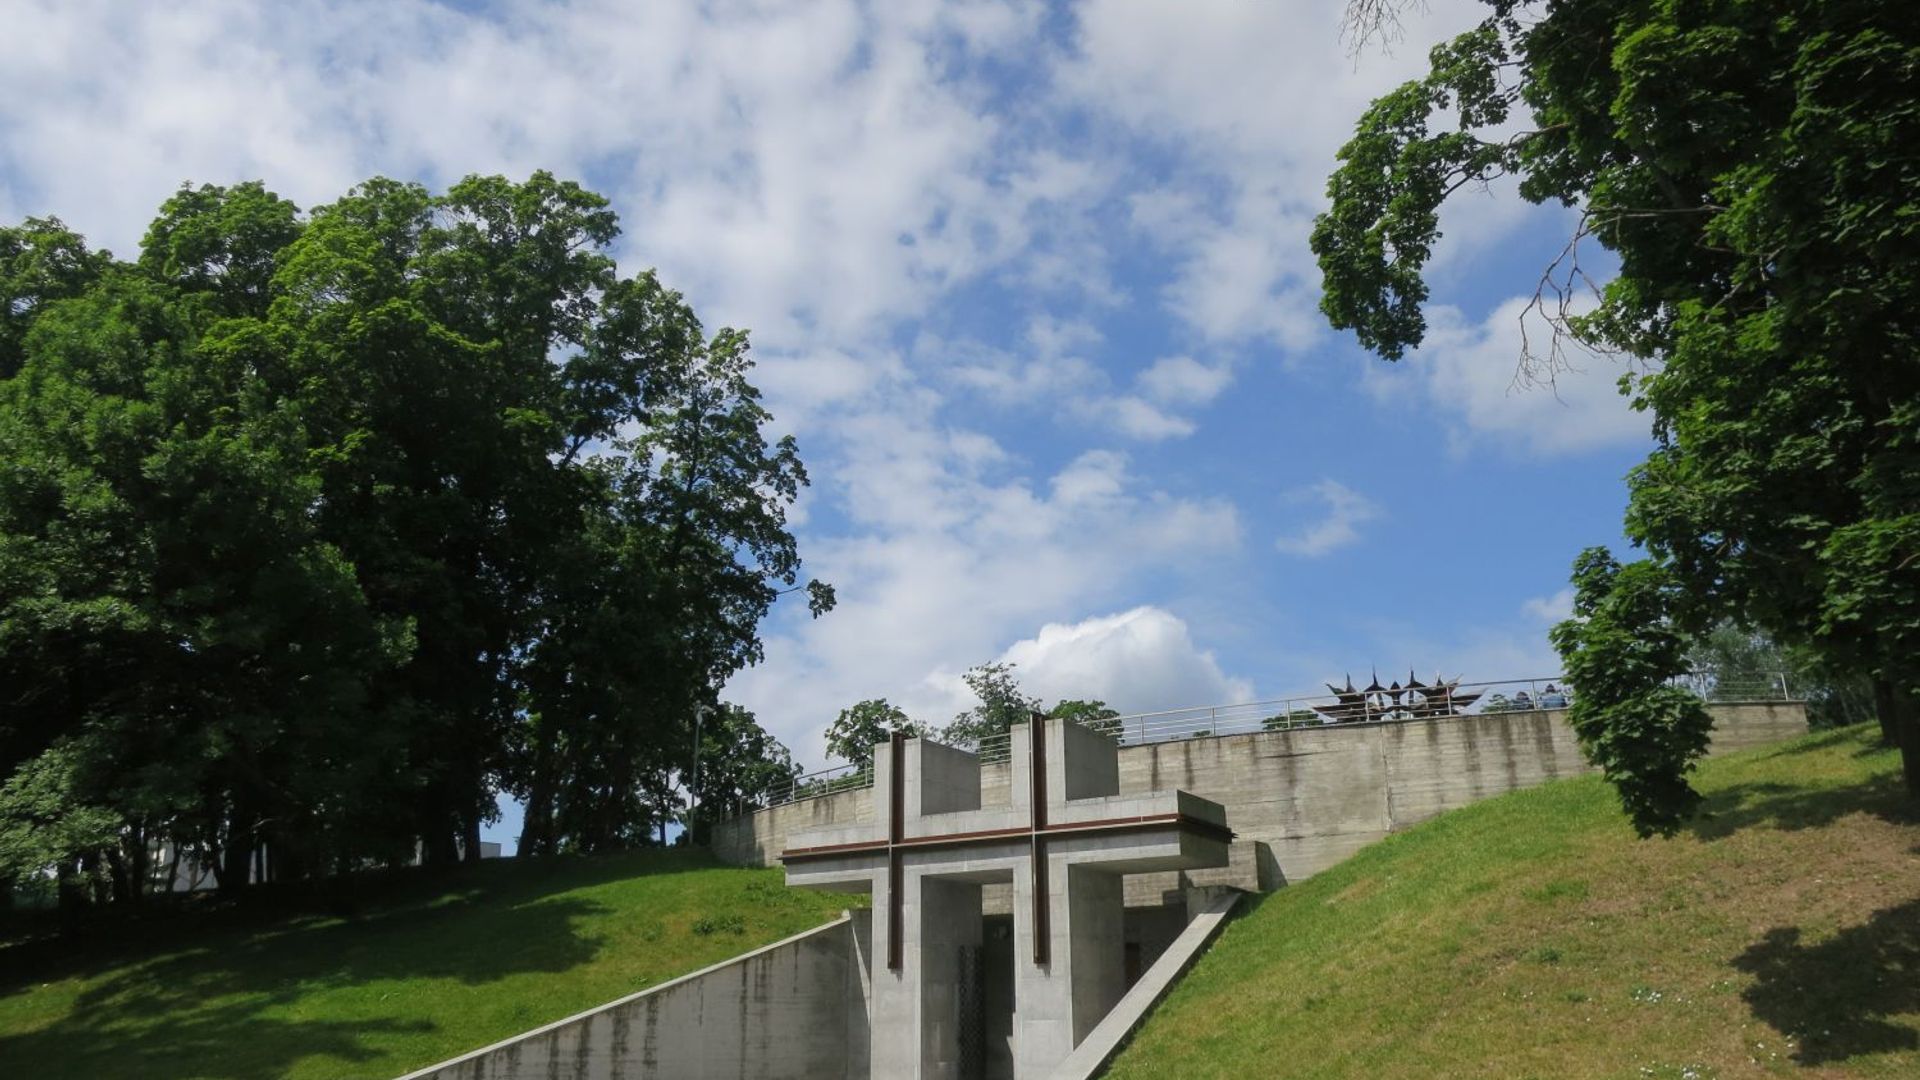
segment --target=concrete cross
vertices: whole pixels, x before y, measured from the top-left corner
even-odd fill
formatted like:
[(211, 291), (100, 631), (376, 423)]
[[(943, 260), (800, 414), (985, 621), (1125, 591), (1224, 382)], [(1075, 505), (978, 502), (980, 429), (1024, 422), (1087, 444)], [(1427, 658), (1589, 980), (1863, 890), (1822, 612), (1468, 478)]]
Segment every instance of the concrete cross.
[(921, 739), (901, 738), (876, 748), (874, 822), (795, 833), (782, 857), (790, 886), (872, 892), (874, 913), (868, 957), (878, 945), (885, 963), (868, 962), (870, 1077), (960, 1078), (960, 947), (982, 945), (982, 885), (1012, 884), (1014, 969), (1011, 1032), (1012, 1075), (1020, 1080), (1044, 1077), (1092, 1030), (1125, 991), (1122, 880), (1124, 874), (1225, 866), (1231, 837), (1221, 806), (1181, 791), (1119, 795), (1117, 743), (1080, 725), (1037, 717), (1011, 731), (1008, 787), (1003, 798), (983, 799), (980, 759), (974, 754)]

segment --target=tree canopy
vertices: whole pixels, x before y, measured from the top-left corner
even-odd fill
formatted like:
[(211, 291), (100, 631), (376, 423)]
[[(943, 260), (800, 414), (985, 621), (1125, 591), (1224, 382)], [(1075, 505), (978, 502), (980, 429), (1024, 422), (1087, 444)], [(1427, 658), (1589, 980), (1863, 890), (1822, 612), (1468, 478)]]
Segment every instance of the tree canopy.
[(905, 711), (883, 699), (867, 699), (842, 710), (827, 731), (827, 751), (832, 756), (863, 769), (871, 764), (873, 747), (886, 743), (894, 731), (911, 738), (936, 737), (947, 743), (979, 751), (987, 760), (1003, 760), (1009, 751), (1003, 739), (1014, 724), (1027, 722), (1038, 713), (1049, 719), (1063, 719), (1111, 735), (1119, 735), (1114, 721), (1121, 715), (1101, 700), (1063, 699), (1042, 713), (1041, 699), (1027, 694), (1019, 685), (1012, 662), (994, 661), (972, 667), (961, 677), (978, 703), (957, 715), (951, 723), (938, 729), (912, 719)]
[[(808, 479), (791, 438), (769, 443), (743, 331), (705, 332), (684, 300), (649, 272), (622, 277), (607, 250), (619, 228), (603, 197), (539, 172), (523, 183), (473, 176), (443, 192), (378, 178), (307, 214), (256, 184), (184, 187), (162, 207), (134, 262), (117, 261), (50, 219), (0, 229), (0, 685), (0, 880), (53, 866), (72, 885), (137, 898), (161, 844), (199, 854), (233, 887), (254, 878), (326, 875), (385, 860), (472, 858), (501, 791), (525, 800), (527, 853), (650, 842), (675, 809), (674, 779), (692, 755), (692, 716), (734, 671), (760, 658), (759, 622), (782, 592), (804, 590), (816, 616), (834, 602), (829, 587), (805, 582), (784, 513)], [(783, 760), (749, 716), (726, 711), (713, 739)], [(753, 767), (729, 765), (715, 783), (751, 788)]]
[(911, 719), (903, 710), (884, 699), (866, 699), (841, 710), (826, 732), (826, 749), (829, 755), (862, 769), (872, 764), (873, 747), (887, 743), (893, 733), (899, 732), (910, 738), (923, 737), (932, 733), (927, 727)]
[(1014, 674), (1015, 664), (1008, 662), (989, 662), (969, 669), (961, 678), (977, 699), (978, 704), (958, 714), (942, 731), (943, 739), (955, 745), (984, 748), (985, 753), (993, 757), (1005, 757), (1006, 746), (994, 744), (1008, 733), (1013, 724), (1028, 722), (1033, 714), (1041, 711), (1041, 699), (1026, 694), (1019, 686)]
[[(1342, 153), (1311, 241), (1326, 280), (1322, 310), (1381, 356), (1396, 360), (1424, 340), (1425, 266), (1439, 234), (1439, 207), (1456, 189), (1513, 173), (1524, 198), (1578, 208), (1576, 235), (1540, 279), (1537, 304), (1557, 326), (1552, 344), (1519, 359), (1525, 374), (1551, 380), (1567, 343), (1633, 360), (1621, 387), (1652, 418), (1656, 448), (1630, 475), (1626, 533), (1647, 557), (1627, 568), (1591, 551), (1576, 562), (1576, 617), (1553, 634), (1574, 686), (1574, 720), (1589, 751), (1618, 776), (1637, 825), (1667, 832), (1693, 803), (1684, 775), (1701, 746), (1694, 717), (1661, 688), (1686, 657), (1666, 644), (1637, 651), (1632, 675), (1603, 665), (1634, 637), (1660, 642), (1698, 635), (1723, 620), (1760, 629), (1786, 647), (1809, 649), (1831, 673), (1871, 679), (1886, 734), (1902, 748), (1908, 788), (1920, 797), (1920, 369), (1912, 298), (1920, 289), (1920, 99), (1911, 91), (1920, 67), (1920, 15), (1911, 6), (1861, 0), (1740, 0), (1706, 5), (1493, 0), (1482, 24), (1432, 51), (1430, 72), (1375, 101)], [(1596, 286), (1580, 266), (1581, 244), (1591, 242), (1618, 259), (1618, 274)], [(1389, 3), (1357, 0), (1356, 34), (1377, 33)]]

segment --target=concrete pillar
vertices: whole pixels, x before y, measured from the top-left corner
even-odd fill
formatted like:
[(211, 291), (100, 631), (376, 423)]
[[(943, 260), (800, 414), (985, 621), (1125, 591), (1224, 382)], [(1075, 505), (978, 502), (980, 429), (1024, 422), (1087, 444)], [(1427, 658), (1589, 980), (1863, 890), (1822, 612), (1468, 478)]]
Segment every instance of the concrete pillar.
[(1016, 974), (1013, 1046), (1016, 1078), (1042, 1077), (1067, 1056), (1124, 994), (1124, 909), (1121, 877), (1097, 868), (1071, 865), (1065, 855), (1050, 856), (1052, 888), (1050, 900), (1051, 946), (1048, 965), (1033, 963), (1033, 925), (1030, 875), (1015, 875), (1013, 912)]
[(1122, 997), (1125, 990), (1124, 954), (1125, 950), (1123, 888), (1119, 874), (1070, 866), (1065, 874), (1068, 884), (1066, 901), (1070, 914), (1063, 937), (1070, 960), (1073, 1044), (1077, 1046)]
[[(957, 1078), (959, 1064), (958, 1003), (959, 951), (962, 946), (979, 947), (982, 943), (983, 917), (979, 883), (938, 877), (939, 861), (909, 854), (903, 867), (902, 930), (902, 966), (898, 972), (885, 968), (884, 942), (876, 942), (877, 961), (873, 974), (872, 1077)], [(931, 815), (978, 810), (980, 797), (979, 763), (974, 755), (920, 739), (906, 743), (903, 811), (908, 822)], [(877, 784), (887, 784), (890, 753), (876, 748)], [(879, 815), (883, 829), (890, 826), (892, 806), (882, 805)], [(875, 890), (876, 906), (885, 904), (885, 890)], [(887, 915), (879, 910), (875, 919), (884, 924)]]
[(946, 1080), (959, 1077), (959, 1021), (960, 947), (981, 947), (984, 937), (979, 885), (968, 882), (945, 880), (928, 875), (915, 875), (919, 885), (920, 915), (914, 925), (920, 937), (919, 948), (909, 948), (920, 960), (919, 984), (921, 1062), (916, 1072), (899, 1074)]

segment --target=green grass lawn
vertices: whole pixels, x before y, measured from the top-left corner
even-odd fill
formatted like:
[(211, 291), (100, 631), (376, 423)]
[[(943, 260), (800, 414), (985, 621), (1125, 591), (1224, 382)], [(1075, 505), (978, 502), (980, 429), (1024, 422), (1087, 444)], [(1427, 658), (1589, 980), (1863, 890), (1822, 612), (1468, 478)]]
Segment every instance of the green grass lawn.
[(1593, 1077), (1920, 1076), (1920, 824), (1897, 788), (1896, 759), (1857, 727), (1705, 763), (1698, 778), (1711, 814), (1678, 839), (1639, 841), (1625, 824), (1610, 789), (1594, 778), (1557, 783), (1465, 808), (1382, 842), (1309, 881), (1267, 896), (1233, 924), (1153, 1014), (1106, 1075), (1117, 1080), (1176, 1077)]
[(0, 946), (0, 1078), (250, 1078), (393, 1077), (710, 964), (832, 919), (850, 898), (785, 889), (780, 871), (723, 868), (697, 852), (655, 851), (623, 856), (517, 864), (507, 860), (462, 868), (438, 879), (419, 874), (362, 902), (353, 918), (247, 908), (168, 914), (99, 929), (78, 944), (29, 940)]

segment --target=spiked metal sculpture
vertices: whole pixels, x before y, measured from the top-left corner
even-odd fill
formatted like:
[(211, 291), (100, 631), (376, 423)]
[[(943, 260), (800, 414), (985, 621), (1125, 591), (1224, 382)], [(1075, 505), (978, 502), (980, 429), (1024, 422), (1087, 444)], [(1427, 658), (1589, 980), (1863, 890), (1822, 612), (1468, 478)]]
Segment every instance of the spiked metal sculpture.
[(1408, 680), (1404, 685), (1397, 681), (1385, 686), (1380, 685), (1376, 671), (1369, 686), (1356, 690), (1349, 674), (1343, 687), (1326, 684), (1336, 700), (1331, 704), (1309, 706), (1331, 723), (1341, 723), (1393, 719), (1416, 719), (1460, 714), (1481, 696), (1481, 691), (1462, 692), (1458, 688), (1460, 679), (1447, 680), (1438, 674), (1433, 684), (1423, 683), (1410, 671)]

